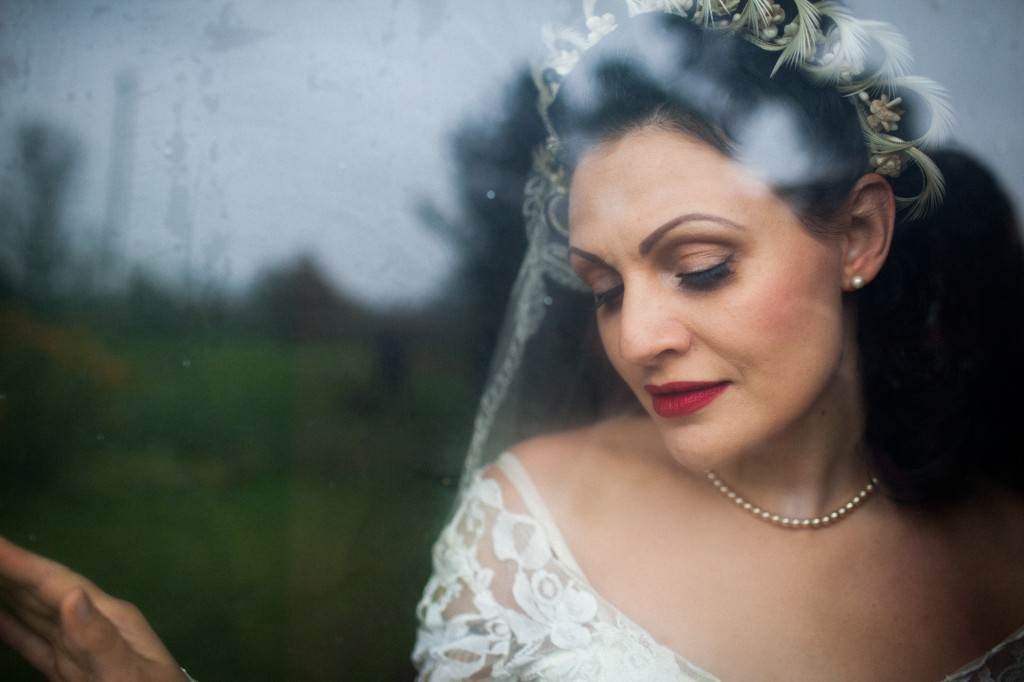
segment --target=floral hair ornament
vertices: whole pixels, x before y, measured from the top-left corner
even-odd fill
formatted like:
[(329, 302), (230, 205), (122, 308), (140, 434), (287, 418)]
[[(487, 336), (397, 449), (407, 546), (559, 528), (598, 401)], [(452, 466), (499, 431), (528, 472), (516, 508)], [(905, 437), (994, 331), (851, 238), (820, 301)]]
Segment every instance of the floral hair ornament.
[[(891, 177), (898, 177), (911, 162), (920, 169), (923, 187), (915, 197), (897, 197), (897, 205), (911, 220), (928, 214), (940, 204), (945, 190), (942, 173), (923, 150), (946, 138), (954, 120), (945, 88), (931, 80), (907, 74), (912, 60), (907, 42), (891, 25), (879, 21), (859, 20), (836, 0), (792, 0), (792, 15), (775, 0), (623, 0), (629, 17), (651, 12), (675, 14), (707, 28), (734, 33), (765, 50), (780, 53), (771, 75), (783, 68), (800, 69), (824, 85), (834, 86), (856, 108), (869, 152), (867, 169)], [(613, 13), (596, 13), (597, 0), (583, 0), (586, 32), (571, 28), (544, 28), (543, 38), (550, 55), (534, 68), (534, 79), (539, 92), (539, 109), (549, 133), (548, 151), (554, 153), (559, 142), (547, 114), (562, 81), (573, 70), (583, 53), (616, 29), (619, 21)], [(900, 124), (905, 115), (904, 100), (898, 93), (916, 94), (915, 101), (931, 112), (928, 126), (919, 136), (909, 140), (899, 136)]]

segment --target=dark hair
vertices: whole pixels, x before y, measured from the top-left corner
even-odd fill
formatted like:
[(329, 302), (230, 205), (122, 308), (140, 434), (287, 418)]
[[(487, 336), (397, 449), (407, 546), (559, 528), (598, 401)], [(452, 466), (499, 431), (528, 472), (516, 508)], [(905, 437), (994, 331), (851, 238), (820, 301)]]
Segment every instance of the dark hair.
[[(746, 41), (717, 32), (703, 30), (680, 16), (657, 13), (630, 19), (585, 54), (582, 61), (561, 86), (549, 114), (560, 141), (560, 161), (572, 170), (582, 154), (594, 144), (617, 138), (634, 129), (654, 125), (676, 131), (706, 143), (728, 155), (750, 162), (788, 152), (803, 171), (796, 176), (785, 169), (761, 169), (776, 193), (789, 202), (813, 230), (827, 231), (829, 220), (846, 199), (851, 188), (863, 174), (868, 156), (856, 110), (835, 88), (820, 87), (801, 71), (784, 68), (768, 79), (778, 56)], [(790, 144), (783, 148), (784, 141), (764, 139), (767, 132), (783, 135)]]
[(960, 151), (945, 151), (931, 154), (946, 177), (948, 192), (942, 207), (929, 218), (897, 224), (889, 259), (877, 278), (856, 296), (865, 399), (868, 408), (867, 439), (878, 451), (875, 466), (898, 499), (920, 502), (958, 497), (978, 474), (998, 480), (1024, 493), (1024, 462), (1019, 451), (1018, 400), (1013, 398), (1024, 377), (1024, 254), (1018, 222), (1007, 194), (986, 167)]
[[(949, 192), (944, 206), (929, 218), (898, 223), (890, 256), (880, 275), (866, 288), (851, 295), (856, 306), (866, 412), (866, 439), (884, 489), (895, 499), (910, 503), (934, 503), (952, 500), (980, 475), (998, 478), (1024, 491), (1024, 472), (1012, 444), (1013, 402), (1005, 400), (1004, 387), (1015, 389), (1024, 378), (1024, 364), (1018, 354), (1024, 341), (1024, 256), (1010, 202), (989, 173), (963, 155), (947, 152), (934, 157), (947, 176)], [(769, 78), (778, 55), (734, 36), (701, 29), (682, 17), (657, 13), (630, 19), (590, 50), (564, 82), (548, 114), (560, 141), (560, 160), (571, 171), (587, 148), (653, 124), (696, 138), (734, 158), (749, 160), (752, 148), (766, 141), (750, 138), (765, 112), (780, 114), (793, 136), (790, 148), (770, 148), (768, 154), (799, 154), (803, 163), (799, 176), (765, 177), (776, 193), (790, 204), (811, 231), (825, 234), (867, 166), (868, 152), (854, 105), (834, 88), (821, 85), (799, 70), (784, 68)], [(915, 194), (921, 176), (908, 169), (896, 187), (898, 194)]]

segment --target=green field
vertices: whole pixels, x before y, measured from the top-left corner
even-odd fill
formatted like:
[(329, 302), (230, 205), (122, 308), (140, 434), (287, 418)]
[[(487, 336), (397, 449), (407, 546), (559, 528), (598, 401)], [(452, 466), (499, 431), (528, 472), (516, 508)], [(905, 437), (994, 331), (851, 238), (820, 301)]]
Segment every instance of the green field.
[[(76, 424), (74, 404), (67, 408), (66, 424), (42, 424), (67, 430), (59, 453), (39, 451), (46, 468), (34, 470), (30, 485), (7, 477), (0, 500), (0, 533), (76, 568), (107, 590), (139, 605), (181, 663), (199, 680), (406, 680), (412, 673), (408, 658), (415, 631), (414, 607), (429, 572), (429, 548), (451, 504), (454, 467), (465, 444), (473, 397), (463, 374), (446, 366), (445, 357), (414, 349), (402, 384), (381, 389), (370, 348), (359, 344), (284, 345), (263, 339), (134, 339), (92, 340), (120, 370), (110, 385), (79, 393), (98, 403), (79, 410), (88, 421)], [(33, 377), (45, 375), (49, 394), (58, 395), (64, 383), (81, 388), (83, 371), (49, 371), (59, 362), (16, 344), (3, 355), (6, 400), (19, 401), (18, 363), (29, 363)], [(0, 680), (41, 679), (5, 650), (0, 655)], [(36, 443), (21, 429), (18, 443)]]

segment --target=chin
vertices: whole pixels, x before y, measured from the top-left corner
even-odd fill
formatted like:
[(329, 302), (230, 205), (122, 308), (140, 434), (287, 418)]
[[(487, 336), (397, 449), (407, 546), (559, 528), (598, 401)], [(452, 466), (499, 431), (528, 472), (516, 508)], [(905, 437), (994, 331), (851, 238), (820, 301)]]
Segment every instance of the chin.
[(735, 428), (723, 429), (717, 424), (707, 422), (672, 423), (656, 418), (655, 419), (665, 446), (672, 458), (679, 464), (693, 473), (702, 474), (707, 471), (716, 469), (740, 456), (749, 440), (740, 437)]

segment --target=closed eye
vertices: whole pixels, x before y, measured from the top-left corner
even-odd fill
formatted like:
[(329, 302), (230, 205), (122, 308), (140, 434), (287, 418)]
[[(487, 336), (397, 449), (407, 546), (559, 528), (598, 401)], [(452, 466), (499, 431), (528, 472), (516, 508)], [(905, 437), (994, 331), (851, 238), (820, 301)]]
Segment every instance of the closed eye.
[(593, 291), (595, 308), (601, 308), (606, 306), (610, 307), (615, 305), (621, 300), (624, 290), (624, 286), (620, 284), (601, 291)]
[(710, 290), (716, 287), (728, 278), (732, 273), (732, 257), (731, 255), (723, 261), (707, 269), (693, 272), (676, 273), (681, 287), (700, 291)]
[[(733, 256), (731, 255), (712, 267), (697, 271), (680, 273), (675, 274), (681, 288), (699, 291), (709, 291), (720, 285), (733, 274), (732, 263)], [(619, 284), (603, 290), (593, 292), (595, 308), (611, 308), (620, 303), (624, 292), (624, 284)]]

